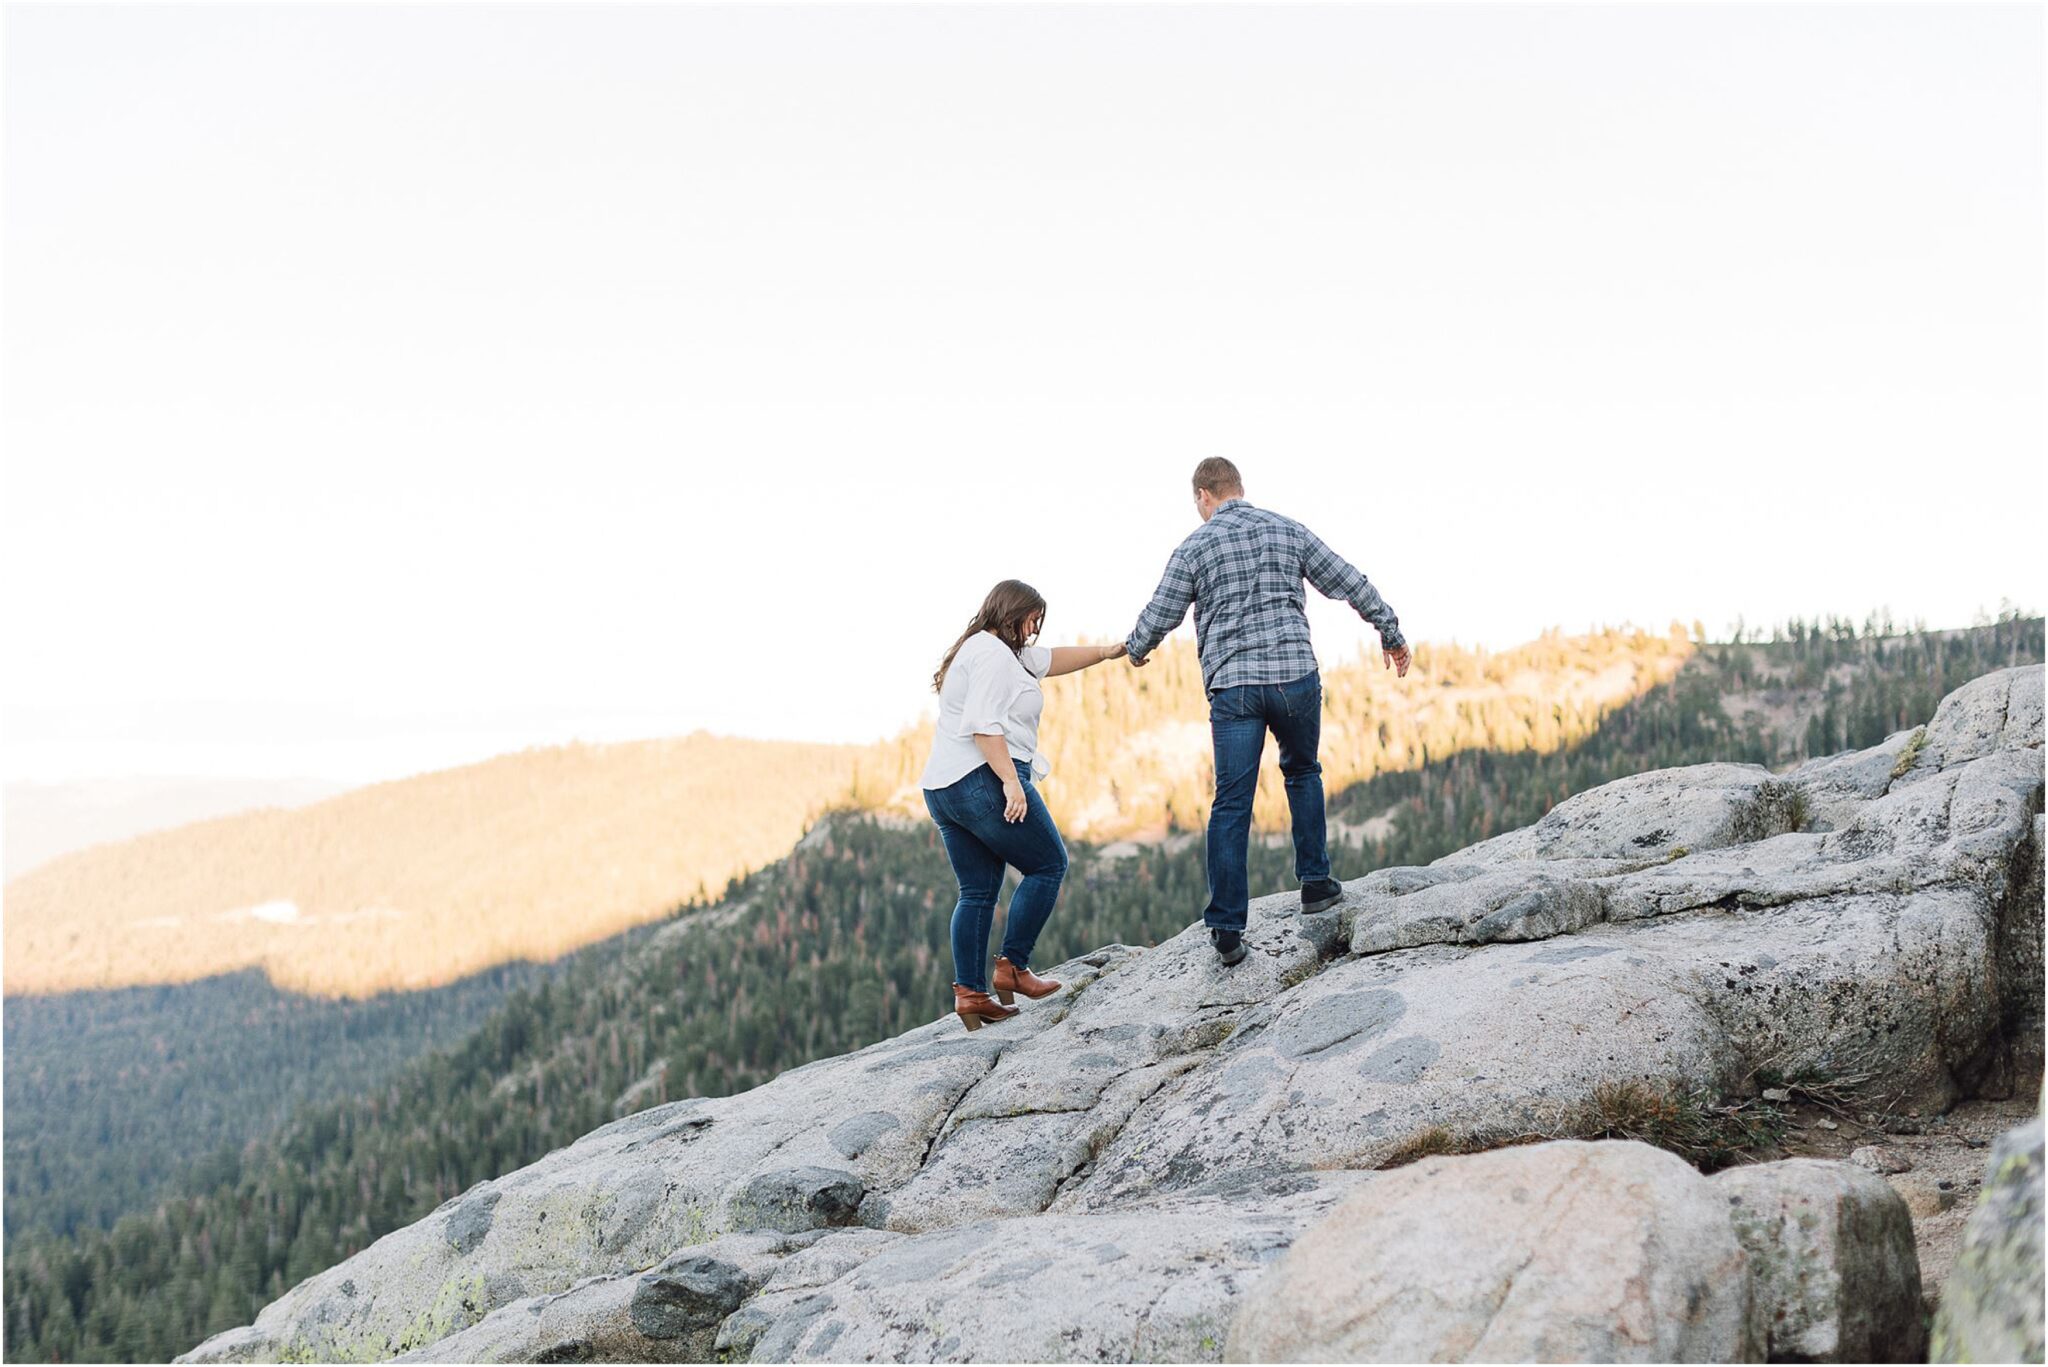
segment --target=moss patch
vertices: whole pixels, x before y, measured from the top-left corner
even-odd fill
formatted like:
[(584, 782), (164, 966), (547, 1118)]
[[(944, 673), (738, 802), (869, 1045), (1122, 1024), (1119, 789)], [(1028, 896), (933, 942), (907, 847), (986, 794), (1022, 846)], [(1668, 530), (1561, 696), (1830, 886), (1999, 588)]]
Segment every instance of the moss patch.
[(1895, 762), (1891, 771), (1891, 779), (1896, 780), (1903, 777), (1915, 767), (1927, 745), (1927, 733), (1925, 725), (1917, 728), (1902, 749)]
[(480, 1270), (449, 1278), (439, 1289), (432, 1304), (402, 1330), (393, 1351), (395, 1356), (440, 1340), (481, 1320), (488, 1309), (484, 1275)]

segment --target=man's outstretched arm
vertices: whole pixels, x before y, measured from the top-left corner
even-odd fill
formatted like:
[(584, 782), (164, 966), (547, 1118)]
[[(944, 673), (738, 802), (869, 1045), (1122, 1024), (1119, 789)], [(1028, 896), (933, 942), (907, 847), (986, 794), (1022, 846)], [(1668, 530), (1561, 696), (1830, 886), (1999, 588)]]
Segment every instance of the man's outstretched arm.
[(1304, 528), (1308, 544), (1303, 564), (1303, 576), (1325, 597), (1349, 603), (1360, 616), (1375, 627), (1389, 660), (1403, 676), (1407, 670), (1408, 648), (1395, 613), (1362, 573)]
[(1177, 548), (1169, 559), (1161, 580), (1125, 643), (1126, 649), (1134, 665), (1140, 665), (1168, 634), (1180, 625), (1194, 599), (1195, 578), (1181, 550)]

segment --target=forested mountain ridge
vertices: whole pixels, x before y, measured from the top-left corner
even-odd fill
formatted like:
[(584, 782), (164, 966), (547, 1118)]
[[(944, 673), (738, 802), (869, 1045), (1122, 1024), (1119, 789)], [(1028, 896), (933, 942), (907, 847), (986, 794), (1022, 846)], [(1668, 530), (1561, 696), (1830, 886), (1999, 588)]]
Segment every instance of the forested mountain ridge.
[(296, 807), (341, 794), (352, 785), (311, 778), (249, 779), (183, 776), (139, 776), (130, 778), (85, 780), (69, 783), (9, 782), (0, 788), (0, 812), (4, 812), (4, 829), (0, 829), (0, 874), (10, 880), (61, 854), (223, 815), (269, 807)]
[[(347, 793), (301, 809), (242, 813), (58, 857), (7, 885), (6, 967), (9, 996), (194, 980), (259, 965), (280, 988), (346, 997), (435, 986), (517, 959), (546, 960), (667, 912), (780, 855), (818, 812), (833, 806), (894, 808), (921, 817), (915, 782), (929, 747), (929, 724), (868, 746), (815, 746), (711, 737), (543, 749)], [(1327, 667), (1322, 761), (1332, 791), (1472, 752), (1553, 754), (1585, 740), (1617, 706), (1711, 662), (1739, 736), (1773, 737), (1774, 752), (1844, 740), (1852, 724), (1846, 690), (1861, 670), (1905, 678), (1881, 659), (1887, 649), (1937, 654), (1948, 632), (1887, 639), (1840, 622), (1789, 625), (1779, 645), (1704, 646), (1686, 629), (1553, 634), (1501, 653), (1422, 643), (1405, 681), (1363, 656)], [(1116, 664), (1049, 681), (1043, 741), (1054, 770), (1042, 791), (1069, 836), (1104, 841), (1202, 829), (1210, 793), (1205, 697), (1191, 643), (1175, 640), (1142, 671)], [(1254, 809), (1259, 828), (1276, 832), (1287, 824), (1276, 758), (1269, 749)], [(1902, 715), (1903, 695), (1875, 703), (1888, 716)], [(1757, 663), (1782, 646), (1785, 662)]]
[[(31, 1235), (10, 1245), (5, 1290), (9, 1357), (28, 1359), (154, 1358), (180, 1351), (211, 1331), (246, 1321), (266, 1299), (470, 1186), (573, 1140), (604, 1120), (676, 1097), (740, 1091), (799, 1063), (856, 1048), (939, 1014), (947, 978), (944, 922), (953, 891), (942, 853), (924, 824), (853, 812), (830, 818), (776, 866), (731, 885), (721, 906), (591, 948), (552, 984), (517, 994), (461, 1047), (431, 1055), (367, 1096), (302, 1110), (278, 1133), (196, 1170), (184, 1194), (71, 1241)], [(1714, 759), (1800, 759), (1812, 726), (1766, 723), (1723, 697), (1810, 692), (1790, 713), (1869, 728), (1990, 669), (2041, 658), (2041, 621), (2035, 618), (1913, 640), (1813, 636), (1701, 652), (1668, 683), (1614, 709), (1590, 737), (1552, 751), (1458, 750), (1415, 771), (1383, 773), (1338, 797), (1332, 808), (1360, 819), (1396, 810), (1374, 839), (1357, 830), (1336, 857), (1344, 878), (1381, 864), (1422, 862), (1519, 823), (1522, 810), (1624, 773)], [(1046, 962), (1111, 942), (1156, 943), (1198, 917), (1204, 890), (1200, 845), (1169, 842), (1116, 858), (1077, 842), (1068, 885), (1043, 939)], [(1288, 885), (1288, 852), (1255, 845), (1251, 873), (1255, 892)], [(1926, 721), (1905, 715), (1893, 731)]]
[(269, 1134), (300, 1106), (368, 1091), (423, 1053), (458, 1045), (514, 991), (563, 970), (567, 960), (549, 964), (515, 961), (436, 989), (336, 1000), (280, 991), (254, 968), (194, 983), (6, 998), (5, 1145), (6, 1226), (10, 1240), (32, 1222), (63, 1234), (81, 1227), (106, 1227), (127, 1211), (148, 1208), (211, 1152)]
[(1669, 683), (1614, 711), (1584, 741), (1548, 750), (1461, 750), (1422, 770), (1381, 775), (1333, 795), (1329, 805), (1333, 827), (1365, 833), (1372, 865), (1426, 862), (1445, 851), (1533, 821), (1572, 794), (1632, 773), (1718, 759), (1784, 768), (1809, 757), (1875, 744), (1891, 733), (1922, 723), (1947, 691), (1992, 670), (2042, 660), (2043, 619), (2008, 615), (1996, 622), (1969, 629), (1895, 634), (1882, 619), (1857, 626), (1842, 618), (1784, 624), (1758, 639), (1703, 645)]
[(255, 965), (280, 987), (313, 995), (359, 997), (439, 986), (516, 959), (546, 960), (665, 913), (784, 853), (819, 810), (843, 800), (862, 748), (696, 735), (672, 740), (543, 748), (348, 792), (308, 806), (227, 816), (62, 855), (6, 885), (6, 990), (9, 996), (193, 981)]
[[(329, 997), (438, 986), (516, 959), (546, 960), (663, 915), (786, 852), (811, 818), (830, 806), (894, 807), (922, 817), (915, 782), (929, 748), (929, 723), (870, 746), (817, 746), (710, 738), (544, 748), (347, 793), (307, 807), (225, 817), (62, 856), (7, 885), (6, 962), (9, 995), (192, 981), (259, 965), (279, 987)], [(1685, 631), (1610, 630), (1573, 638), (1555, 634), (1503, 653), (1422, 644), (1407, 680), (1359, 660), (1328, 669), (1323, 760), (1331, 787), (1422, 764), (1461, 749), (1548, 750), (1584, 737), (1611, 708), (1670, 679), (1694, 648)], [(1049, 682), (1044, 740), (1055, 772), (1042, 791), (1070, 836), (1103, 840), (1201, 828), (1207, 811), (1206, 703), (1191, 642), (1176, 639), (1141, 670), (1117, 663)], [(1254, 815), (1266, 829), (1285, 824), (1277, 768), (1267, 765)]]
[[(1416, 769), (1464, 750), (1548, 752), (1588, 737), (1613, 709), (1671, 680), (1697, 649), (1693, 636), (1675, 623), (1663, 634), (1621, 627), (1569, 637), (1558, 631), (1503, 652), (1421, 643), (1405, 680), (1384, 667), (1377, 650), (1329, 664), (1321, 670), (1325, 697), (1320, 752), (1326, 787), (1336, 791), (1381, 774)], [(1041, 791), (1064, 833), (1097, 841), (1159, 838), (1170, 831), (1199, 832), (1206, 824), (1213, 784), (1206, 695), (1192, 644), (1178, 640), (1139, 669), (1110, 664), (1048, 681), (1041, 741), (1053, 774)], [(930, 746), (928, 727), (895, 738), (863, 766), (862, 805), (885, 805), (922, 818), (916, 780)], [(1253, 810), (1257, 830), (1284, 831), (1288, 819), (1276, 751), (1266, 748)]]

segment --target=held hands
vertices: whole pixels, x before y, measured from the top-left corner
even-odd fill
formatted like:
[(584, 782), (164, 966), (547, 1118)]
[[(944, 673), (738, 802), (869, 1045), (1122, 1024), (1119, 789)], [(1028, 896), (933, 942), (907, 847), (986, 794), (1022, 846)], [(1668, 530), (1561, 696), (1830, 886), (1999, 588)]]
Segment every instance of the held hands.
[(1412, 657), (1410, 648), (1405, 645), (1399, 648), (1389, 650), (1383, 648), (1383, 658), (1385, 666), (1396, 669), (1397, 678), (1404, 678), (1408, 672)]
[(1022, 821), (1028, 813), (1028, 803), (1020, 781), (1013, 777), (1003, 781), (1003, 791), (1005, 800), (1004, 821), (1015, 824)]

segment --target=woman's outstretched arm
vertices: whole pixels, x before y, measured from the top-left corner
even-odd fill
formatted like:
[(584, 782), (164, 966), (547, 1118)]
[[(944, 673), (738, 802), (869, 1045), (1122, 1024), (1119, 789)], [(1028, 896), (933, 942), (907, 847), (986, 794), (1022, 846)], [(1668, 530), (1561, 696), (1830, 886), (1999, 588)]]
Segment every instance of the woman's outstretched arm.
[(1066, 646), (1050, 648), (1051, 662), (1046, 678), (1078, 671), (1108, 660), (1123, 656), (1127, 648), (1120, 642), (1109, 645)]

